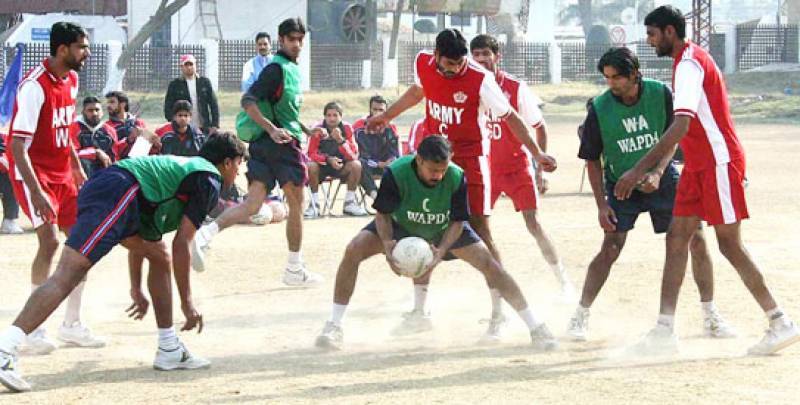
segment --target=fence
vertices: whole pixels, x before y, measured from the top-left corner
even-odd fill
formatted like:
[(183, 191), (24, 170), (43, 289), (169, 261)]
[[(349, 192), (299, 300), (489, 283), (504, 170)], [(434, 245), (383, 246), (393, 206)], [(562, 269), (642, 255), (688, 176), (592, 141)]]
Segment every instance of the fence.
[[(103, 90), (107, 76), (106, 62), (108, 57), (108, 46), (104, 44), (92, 44), (90, 47), (91, 56), (85, 62), (85, 64), (79, 73), (79, 91), (82, 93), (88, 93), (95, 94)], [(23, 58), (23, 72), (25, 73), (37, 66), (50, 54), (49, 44), (33, 43), (28, 43)], [(10, 65), (16, 54), (14, 47), (0, 47), (0, 78), (4, 78), (8, 64)], [(0, 80), (0, 89), (2, 86), (2, 80)]]
[(736, 41), (737, 45), (736, 56), (738, 70), (746, 70), (773, 63), (783, 62), (788, 63), (798, 63), (798, 25), (775, 25), (741, 24), (736, 27)]
[(180, 68), (179, 59), (181, 55), (192, 54), (196, 59), (197, 75), (204, 75), (205, 59), (205, 49), (198, 45), (174, 45), (169, 47), (156, 47), (144, 46), (135, 52), (127, 68), (123, 85), (125, 90), (136, 91), (165, 92), (170, 81), (180, 75)]

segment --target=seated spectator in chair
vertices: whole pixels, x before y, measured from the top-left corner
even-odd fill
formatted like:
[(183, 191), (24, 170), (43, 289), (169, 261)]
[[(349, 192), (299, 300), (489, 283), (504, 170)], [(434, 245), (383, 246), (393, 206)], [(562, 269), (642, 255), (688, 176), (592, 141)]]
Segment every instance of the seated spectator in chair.
[[(377, 186), (373, 176), (382, 176), (385, 168), (393, 161), (399, 157), (397, 128), (393, 124), (386, 127), (381, 131), (376, 133), (370, 133), (363, 124), (354, 130), (359, 150), (359, 157), (362, 167), (361, 185), (366, 193), (374, 200), (377, 195)], [(366, 118), (385, 112), (387, 107), (387, 102), (382, 96), (376, 95), (369, 100), (370, 115)]]
[(0, 228), (0, 234), (21, 234), (25, 232), (18, 223), (19, 210), (19, 206), (14, 194), (10, 178), (8, 177), (9, 163), (6, 154), (6, 148), (5, 144), (6, 138), (6, 133), (0, 130), (0, 194), (2, 194), (3, 219)]
[[(121, 91), (112, 91), (105, 94), (106, 102), (106, 109), (108, 116), (106, 123), (115, 129), (118, 141), (126, 141), (128, 145), (120, 154), (119, 159), (126, 158), (137, 136), (146, 126), (144, 121), (129, 112), (130, 108), (130, 102), (127, 94)], [(158, 143), (154, 136), (153, 139), (147, 139), (152, 143)], [(149, 132), (145, 133), (149, 135), (153, 134)]]
[(82, 166), (88, 178), (96, 172), (111, 165), (121, 158), (123, 152), (129, 146), (125, 140), (119, 140), (115, 128), (107, 122), (102, 122), (103, 112), (100, 100), (92, 95), (83, 99), (82, 108), (82, 114), (71, 124), (70, 133), (73, 145), (77, 151)]
[(197, 156), (202, 146), (205, 142), (206, 136), (196, 128), (191, 125), (192, 115), (192, 107), (190, 102), (186, 100), (177, 100), (173, 107), (173, 118), (171, 122), (167, 123), (156, 129), (156, 134), (160, 137), (161, 143), (159, 154), (165, 155), (188, 156)]
[(362, 167), (358, 157), (358, 147), (354, 139), (351, 125), (342, 120), (343, 111), (341, 105), (336, 102), (330, 102), (324, 108), (324, 120), (317, 126), (324, 129), (323, 134), (310, 137), (308, 148), (308, 156), (311, 160), (308, 164), (309, 186), (311, 190), (311, 200), (304, 215), (306, 219), (318, 218), (321, 214), (319, 204), (319, 183), (329, 177), (336, 178), (347, 183), (343, 214), (354, 216), (363, 216), (367, 214), (357, 201), (355, 193), (361, 178)]

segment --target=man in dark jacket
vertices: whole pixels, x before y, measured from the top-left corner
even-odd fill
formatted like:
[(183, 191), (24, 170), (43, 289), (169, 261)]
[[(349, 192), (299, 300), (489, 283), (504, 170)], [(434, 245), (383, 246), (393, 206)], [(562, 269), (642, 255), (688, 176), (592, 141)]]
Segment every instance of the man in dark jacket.
[(167, 122), (173, 119), (172, 109), (177, 100), (187, 100), (193, 105), (192, 118), (192, 126), (199, 128), (205, 134), (215, 133), (219, 126), (220, 116), (218, 102), (210, 81), (208, 78), (197, 75), (196, 70), (196, 58), (192, 55), (183, 55), (180, 59), (182, 76), (170, 82), (164, 101), (164, 117)]
[[(362, 166), (361, 184), (367, 194), (374, 199), (377, 195), (378, 189), (373, 176), (382, 176), (385, 168), (393, 161), (399, 157), (397, 128), (392, 124), (375, 133), (368, 131), (365, 125), (355, 125), (355, 136), (358, 146), (360, 159)], [(364, 122), (370, 117), (385, 112), (387, 107), (387, 102), (381, 95), (372, 96), (369, 103), (370, 113)]]
[(98, 98), (93, 96), (89, 96), (83, 99), (82, 114), (72, 124), (70, 128), (70, 134), (73, 144), (77, 151), (82, 166), (87, 176), (91, 177), (93, 173), (109, 166), (121, 158), (121, 152), (127, 148), (127, 141), (119, 141), (115, 129), (107, 122), (102, 122), (103, 115), (101, 104)]

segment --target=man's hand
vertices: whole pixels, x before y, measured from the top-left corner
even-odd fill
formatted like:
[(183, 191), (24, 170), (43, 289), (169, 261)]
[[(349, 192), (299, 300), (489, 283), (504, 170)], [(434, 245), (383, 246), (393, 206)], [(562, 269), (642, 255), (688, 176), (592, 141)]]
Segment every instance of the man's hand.
[(388, 125), (389, 121), (384, 113), (382, 113), (368, 118), (366, 123), (367, 129), (370, 133), (375, 133), (382, 132), (385, 128)]
[(183, 313), (186, 318), (186, 322), (181, 329), (181, 331), (188, 331), (192, 330), (196, 327), (198, 327), (198, 333), (201, 333), (203, 329), (203, 319), (201, 314), (196, 309), (191, 301), (181, 303), (181, 308)]
[(651, 193), (658, 190), (660, 182), (661, 176), (657, 172), (653, 171), (648, 171), (644, 176), (637, 186), (638, 190), (645, 193)]
[(344, 142), (343, 141), (343, 139), (341, 131), (338, 127), (332, 130), (330, 134), (333, 139), (338, 143)]
[(142, 137), (149, 142), (152, 146), (158, 150), (160, 150), (161, 146), (161, 139), (158, 135), (153, 132), (148, 130), (135, 127), (134, 129), (135, 133)]
[(433, 253), (433, 257), (432, 262), (425, 266), (425, 270), (422, 275), (424, 275), (432, 271), (436, 266), (442, 262), (445, 252), (442, 251), (437, 247), (431, 243), (430, 246)]
[(72, 172), (73, 180), (77, 188), (79, 188), (87, 181), (87, 177), (83, 169), (79, 164), (77, 167), (72, 167)]
[(543, 175), (543, 171), (537, 166), (535, 173), (535, 180), (537, 189), (540, 194), (545, 194), (549, 189), (549, 180)]
[(622, 200), (628, 199), (636, 187), (640, 184), (643, 179), (644, 175), (634, 168), (625, 172), (617, 181), (614, 189), (614, 193), (617, 199)]
[(615, 232), (616, 230), (617, 219), (614, 210), (607, 204), (606, 204), (598, 210), (598, 219), (601, 227), (604, 231), (609, 232)]
[(342, 159), (334, 156), (331, 156), (327, 157), (326, 161), (331, 168), (335, 170), (341, 170), (344, 165), (344, 163)]
[(541, 153), (533, 158), (537, 161), (536, 162), (538, 167), (547, 172), (551, 172), (555, 171), (557, 167), (557, 163), (555, 158), (545, 153)]
[(316, 136), (323, 137), (328, 135), (328, 132), (326, 128), (319, 127), (315, 127), (310, 130), (310, 135), (312, 136)]
[(100, 161), (101, 165), (105, 168), (109, 167), (112, 163), (110, 157), (102, 150), (98, 148), (97, 150), (96, 148), (96, 160)]
[(126, 310), (129, 317), (135, 320), (139, 320), (143, 319), (147, 312), (149, 306), (149, 302), (140, 289), (131, 289), (130, 294), (133, 302)]
[(35, 214), (43, 219), (46, 223), (50, 224), (54, 222), (55, 216), (54, 209), (47, 196), (40, 190), (31, 190), (31, 202), (33, 206)]
[(286, 129), (280, 128), (274, 128), (269, 134), (273, 141), (278, 144), (283, 144), (288, 143), (292, 140), (292, 136)]
[(383, 242), (384, 252), (386, 260), (389, 265), (392, 272), (399, 276), (404, 276), (399, 267), (399, 264), (392, 254), (397, 242), (393, 240)]

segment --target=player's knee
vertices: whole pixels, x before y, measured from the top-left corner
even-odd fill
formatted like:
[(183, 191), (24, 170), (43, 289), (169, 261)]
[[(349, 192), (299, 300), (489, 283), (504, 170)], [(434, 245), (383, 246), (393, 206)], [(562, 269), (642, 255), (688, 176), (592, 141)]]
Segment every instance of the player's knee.
[(689, 238), (691, 237), (686, 235), (671, 228), (669, 229), (666, 235), (666, 246), (668, 251), (672, 251), (684, 249), (688, 249), (689, 245)]
[(739, 238), (722, 237), (718, 235), (718, 247), (720, 252), (727, 258), (740, 254), (743, 250), (740, 240), (737, 239)]
[(363, 249), (357, 238), (349, 242), (345, 249), (345, 260), (351, 263), (359, 263), (364, 260)]
[(689, 245), (690, 251), (693, 256), (699, 257), (707, 254), (705, 241), (702, 237), (698, 237), (694, 236), (691, 240)]
[(53, 257), (55, 254), (59, 246), (59, 240), (55, 237), (48, 237), (40, 239), (39, 244), (39, 251), (43, 254), (48, 257)]
[(610, 264), (615, 262), (618, 258), (624, 246), (624, 242), (616, 238), (611, 238), (604, 241), (599, 257), (605, 262)]

